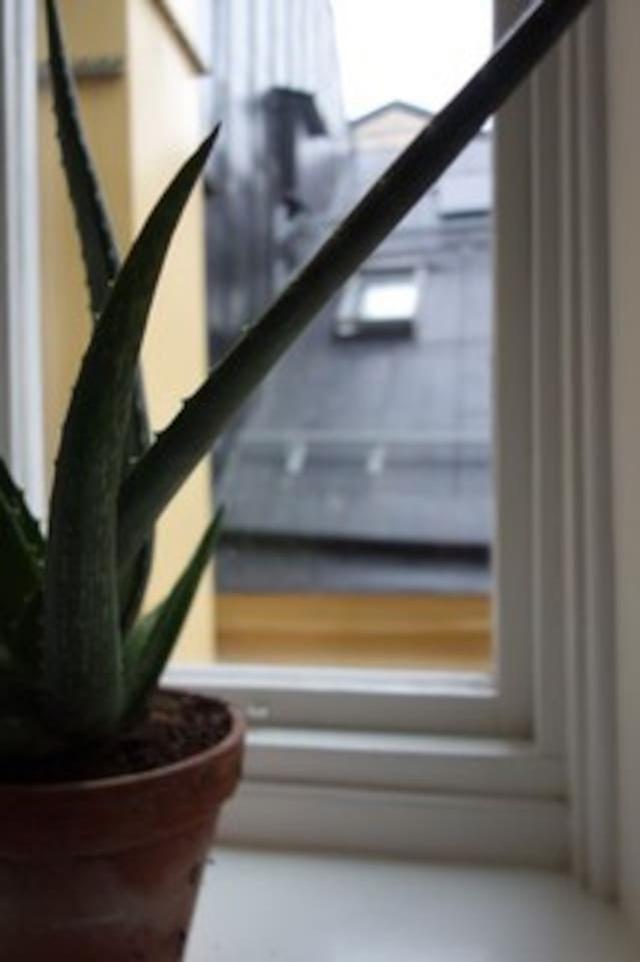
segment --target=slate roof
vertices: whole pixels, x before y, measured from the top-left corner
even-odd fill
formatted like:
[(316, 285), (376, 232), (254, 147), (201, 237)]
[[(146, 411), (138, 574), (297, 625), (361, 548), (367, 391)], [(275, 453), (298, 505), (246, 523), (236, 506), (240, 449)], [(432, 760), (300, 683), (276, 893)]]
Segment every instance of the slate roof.
[[(469, 567), (456, 569), (463, 583), (487, 587), (486, 557), (493, 527), (493, 498), (491, 474), (491, 298), (490, 135), (484, 132), (368, 262), (369, 270), (410, 265), (419, 271), (421, 292), (414, 331), (410, 337), (356, 337), (346, 341), (335, 336), (340, 297), (334, 299), (269, 378), (240, 426), (218, 482), (218, 498), (225, 502), (230, 543), (255, 535), (268, 553), (279, 539), (320, 540), (356, 553), (349, 577), (359, 583), (362, 545), (424, 554), (442, 546), (458, 549), (460, 559), (471, 549), (481, 550)], [(345, 156), (333, 203), (324, 216), (306, 217), (295, 236), (298, 259), (303, 260), (392, 159), (394, 150), (359, 148)], [(441, 581), (437, 562), (423, 565), (421, 581)], [(248, 560), (236, 569), (256, 588), (256, 573)], [(360, 127), (374, 116), (378, 122), (385, 111), (379, 110), (356, 122)], [(296, 581), (291, 571), (284, 584)], [(315, 573), (322, 582), (322, 564)]]

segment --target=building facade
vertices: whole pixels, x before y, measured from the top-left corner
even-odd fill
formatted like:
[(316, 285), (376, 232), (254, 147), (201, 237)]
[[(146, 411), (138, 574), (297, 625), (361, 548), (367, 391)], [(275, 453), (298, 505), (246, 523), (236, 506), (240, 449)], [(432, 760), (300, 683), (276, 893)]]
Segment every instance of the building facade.
[(339, 156), (347, 147), (347, 126), (344, 116), (332, 10), (328, 0), (213, 0), (213, 57), (216, 67), (207, 95), (209, 122), (221, 124), (221, 132), (208, 173), (209, 204), (207, 218), (210, 334), (214, 357), (219, 357), (245, 325), (254, 321), (295, 265), (298, 225), (302, 216), (327, 206), (337, 174)]
[[(257, 590), (275, 582), (289, 588), (334, 581), (354, 589), (395, 585), (398, 579), (417, 587), (486, 589), (493, 516), (491, 458), (491, 133), (483, 131), (323, 312), (269, 378), (235, 435), (220, 476), (219, 495), (226, 505), (228, 537), (220, 568), (223, 585)], [(342, 156), (331, 202), (322, 211), (306, 212), (298, 219), (294, 263), (304, 260), (431, 117), (428, 113), (403, 103), (391, 103), (350, 124), (350, 150)]]

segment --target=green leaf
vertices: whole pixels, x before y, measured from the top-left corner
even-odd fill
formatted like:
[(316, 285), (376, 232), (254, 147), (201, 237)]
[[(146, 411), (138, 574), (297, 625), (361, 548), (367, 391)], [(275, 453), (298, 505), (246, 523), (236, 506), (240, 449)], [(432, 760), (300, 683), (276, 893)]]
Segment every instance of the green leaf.
[(103, 309), (111, 282), (119, 270), (119, 258), (106, 207), (80, 120), (78, 100), (60, 26), (56, 3), (52, 0), (47, 0), (46, 7), (50, 71), (60, 146), (69, 189), (76, 217), (76, 225), (81, 244), (90, 296), (92, 314), (96, 319)]
[(153, 538), (149, 535), (136, 555), (132, 563), (119, 567), (118, 574), (118, 580), (119, 588), (118, 592), (119, 602), (120, 624), (123, 635), (130, 629), (139, 614), (151, 570), (154, 550)]
[[(4, 463), (0, 458), (0, 556), (3, 560), (2, 576), (0, 580), (0, 634), (8, 647), (15, 651), (21, 638), (19, 629), (29, 607), (42, 592), (45, 545), (38, 525), (29, 510), (20, 491), (13, 481)], [(36, 643), (35, 637), (32, 641), (34, 648)]]
[(24, 674), (34, 680), (39, 679), (43, 645), (43, 608), (44, 602), (42, 585), (39, 590), (29, 599), (13, 633), (11, 644), (11, 651), (16, 667)]
[(24, 537), (34, 554), (42, 560), (45, 549), (45, 543), (38, 523), (31, 513), (27, 505), (22, 492), (13, 480), (4, 461), (0, 457), (0, 496), (4, 497), (15, 514)]
[[(111, 283), (119, 271), (120, 261), (106, 205), (82, 125), (77, 94), (64, 43), (55, 0), (47, 0), (46, 7), (50, 71), (58, 133), (63, 165), (75, 215), (89, 290), (92, 318), (97, 319), (107, 299)], [(143, 545), (135, 562), (121, 574), (120, 583), (121, 622), (126, 629), (135, 620), (147, 583), (151, 565), (152, 539), (150, 535), (148, 541)], [(150, 444), (150, 433), (142, 377), (138, 374), (133, 399), (126, 453), (123, 463), (123, 475), (127, 474), (131, 467)]]
[(216, 138), (215, 131), (180, 170), (150, 215), (117, 278), (82, 363), (63, 430), (52, 495), (45, 581), (45, 641), (42, 663), (43, 708), (52, 730), (80, 737), (102, 737), (114, 731), (122, 714), (124, 694), (116, 561), (116, 510), (122, 463), (136, 367), (147, 318), (160, 273), (173, 232)]
[(124, 484), (120, 500), (119, 551), (122, 562), (137, 552), (140, 542), (199, 461), (211, 451), (211, 445), (229, 419), (306, 327), (436, 181), (539, 61), (586, 5), (588, 0), (533, 3), (475, 75), (393, 163), (267, 311), (228, 354), (143, 457)]
[(203, 572), (219, 540), (221, 532), (222, 510), (219, 509), (214, 520), (207, 530), (182, 575), (164, 602), (142, 619), (131, 632), (125, 644), (125, 669), (127, 693), (126, 717), (132, 720), (142, 713), (147, 699), (156, 685), (174, 647), (198, 586)]

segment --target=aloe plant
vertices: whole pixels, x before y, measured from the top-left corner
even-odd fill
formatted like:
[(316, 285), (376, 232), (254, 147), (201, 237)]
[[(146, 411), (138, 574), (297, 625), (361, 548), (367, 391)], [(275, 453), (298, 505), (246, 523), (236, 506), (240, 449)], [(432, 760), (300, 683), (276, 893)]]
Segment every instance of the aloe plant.
[(4, 464), (0, 464), (0, 555), (4, 574), (0, 580), (0, 754), (37, 757), (110, 739), (141, 717), (172, 650), (222, 527), (219, 512), (204, 534), (184, 572), (164, 602), (140, 619), (138, 612), (148, 572), (154, 523), (229, 419), (318, 312), (435, 181), (587, 4), (586, 0), (537, 0), (503, 41), (486, 64), (404, 152), (274, 303), (225, 356), (165, 431), (151, 442), (138, 367), (139, 353), (154, 292), (174, 229), (213, 147), (218, 131), (207, 138), (169, 184), (121, 265), (83, 132), (54, 0), (46, 0), (52, 88), (62, 156), (85, 264), (94, 329), (79, 373), (65, 421), (56, 466), (46, 540)]

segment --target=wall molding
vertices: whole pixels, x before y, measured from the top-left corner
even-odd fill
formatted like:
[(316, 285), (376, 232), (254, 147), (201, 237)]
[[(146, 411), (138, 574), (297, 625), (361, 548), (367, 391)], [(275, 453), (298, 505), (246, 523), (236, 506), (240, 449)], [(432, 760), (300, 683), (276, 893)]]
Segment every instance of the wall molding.
[(484, 796), (474, 798), (436, 794), (344, 789), (335, 787), (267, 783), (248, 780), (243, 782), (237, 795), (228, 802), (222, 815), (218, 835), (220, 843), (261, 847), (281, 847), (410, 858), (423, 858), (537, 867), (563, 871), (569, 864), (567, 805), (557, 801), (508, 799)]
[(604, 896), (616, 895), (618, 878), (616, 826), (617, 806), (616, 729), (614, 580), (610, 373), (610, 312), (608, 261), (605, 244), (608, 233), (608, 208), (605, 131), (607, 127), (605, 84), (605, 6), (597, 0), (562, 47), (560, 102), (561, 124), (561, 161), (563, 181), (561, 270), (563, 277), (562, 327), (564, 360), (570, 372), (565, 391), (565, 503), (566, 545), (568, 724), (571, 794), (574, 800), (572, 827), (574, 864), (579, 878), (594, 891)]
[[(569, 813), (565, 759), (559, 755), (543, 755), (536, 744), (527, 740), (458, 735), (444, 736), (346, 729), (265, 726), (257, 704), (240, 702), (255, 723), (248, 736), (244, 778), (239, 795), (230, 802), (221, 828), (223, 841), (236, 844), (336, 849), (401, 856), (480, 860), (565, 869), (569, 863)], [(221, 666), (170, 666), (162, 681), (167, 685), (234, 700), (234, 694), (246, 695), (246, 686), (235, 690), (229, 685), (235, 670)]]

